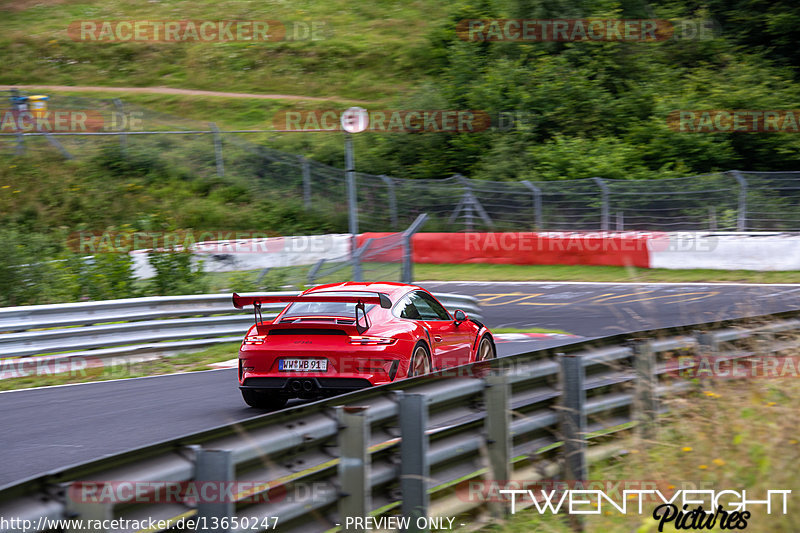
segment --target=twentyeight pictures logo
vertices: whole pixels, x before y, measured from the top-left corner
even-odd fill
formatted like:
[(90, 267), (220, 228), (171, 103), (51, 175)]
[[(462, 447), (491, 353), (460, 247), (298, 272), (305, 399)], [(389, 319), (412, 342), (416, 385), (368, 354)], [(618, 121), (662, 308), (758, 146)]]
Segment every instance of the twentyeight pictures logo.
[[(492, 125), (491, 117), (487, 112), (478, 110), (371, 110), (367, 112), (365, 131), (377, 132), (440, 132), (467, 133), (488, 130)], [(334, 110), (291, 110), (278, 112), (273, 118), (273, 128), (282, 131), (343, 131), (342, 122), (342, 112)]]
[(72, 40), (79, 41), (120, 42), (138, 41), (163, 42), (228, 42), (233, 41), (256, 42), (309, 41), (325, 40), (331, 30), (326, 21), (230, 20), (83, 20), (73, 22), (68, 26), (67, 33)]

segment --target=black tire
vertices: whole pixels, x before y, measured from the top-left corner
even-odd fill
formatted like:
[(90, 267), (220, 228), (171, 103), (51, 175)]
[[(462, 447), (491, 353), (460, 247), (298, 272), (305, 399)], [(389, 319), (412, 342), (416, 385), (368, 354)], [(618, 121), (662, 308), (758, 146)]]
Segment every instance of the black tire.
[(488, 335), (484, 335), (479, 342), (477, 351), (475, 355), (475, 361), (487, 361), (496, 358), (496, 352), (494, 344), (490, 336)]
[(289, 398), (284, 398), (277, 396), (264, 393), (259, 391), (248, 389), (241, 389), (242, 396), (245, 402), (250, 406), (255, 408), (273, 410), (277, 410), (283, 408), (286, 404)]
[[(426, 345), (420, 341), (415, 346), (409, 363), (408, 374), (407, 372), (408, 377), (412, 377), (429, 373), (431, 372), (431, 362), (430, 353)], [(416, 364), (419, 357), (424, 359), (419, 359), (420, 364)]]

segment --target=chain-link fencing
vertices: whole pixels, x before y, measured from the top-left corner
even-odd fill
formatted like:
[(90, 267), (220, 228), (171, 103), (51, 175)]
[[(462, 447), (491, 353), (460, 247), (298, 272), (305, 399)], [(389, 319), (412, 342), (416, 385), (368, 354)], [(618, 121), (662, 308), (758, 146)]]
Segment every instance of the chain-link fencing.
[(93, 132), (9, 132), (5, 126), (0, 133), (0, 155), (60, 153), (65, 157), (105, 157), (108, 163), (157, 169), (168, 160), (170, 166), (187, 175), (243, 183), (256, 195), (276, 195), (301, 199), (306, 209), (322, 212), (326, 217), (346, 217), (349, 210), (357, 216), (359, 231), (399, 231), (424, 212), (429, 215), (426, 231), (483, 231), (526, 230), (590, 231), (601, 230), (685, 231), (698, 230), (723, 231), (800, 231), (800, 172), (750, 172), (728, 171), (681, 178), (642, 180), (605, 179), (601, 177), (575, 180), (502, 182), (468, 179), (458, 175), (436, 179), (409, 179), (353, 172), (357, 201), (355, 206), (348, 206), (347, 171), (267, 147), (274, 130), (219, 131), (215, 124), (180, 118), (115, 100), (103, 100), (57, 95), (48, 103), (52, 109), (89, 112)]

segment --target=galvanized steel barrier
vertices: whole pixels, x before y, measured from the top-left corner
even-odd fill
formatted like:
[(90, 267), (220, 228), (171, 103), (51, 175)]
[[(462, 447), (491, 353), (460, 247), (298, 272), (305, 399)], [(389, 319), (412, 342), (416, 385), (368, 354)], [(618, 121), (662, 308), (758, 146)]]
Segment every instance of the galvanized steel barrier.
[[(168, 297), (152, 297), (64, 304), (0, 308), (0, 357), (9, 358), (36, 356), (49, 356), (59, 358), (92, 357), (99, 359), (132, 356), (154, 356), (201, 348), (220, 343), (240, 341), (253, 319), (252, 313), (234, 309), (230, 294), (208, 294)], [(460, 308), (470, 316), (480, 317), (480, 310), (476, 298), (456, 294), (436, 293), (435, 295), (450, 312)], [(263, 317), (273, 317), (283, 308), (283, 304), (265, 304), (262, 309)], [(298, 292), (278, 292), (270, 294), (281, 295), (299, 294)]]
[[(42, 475), (0, 489), (0, 516), (31, 520), (29, 531), (36, 530), (41, 517), (143, 519), (176, 521), (191, 517), (224, 531), (252, 531), (251, 517), (277, 517), (277, 531), (321, 532), (334, 528), (349, 529), (346, 517), (374, 515), (453, 516), (485, 512), (500, 517), (508, 508), (469, 489), (470, 481), (503, 483), (507, 480), (588, 479), (587, 463), (620, 450), (620, 446), (638, 433), (652, 437), (657, 428), (657, 414), (665, 408), (664, 398), (697, 387), (697, 380), (681, 377), (687, 362), (710, 355), (722, 360), (751, 360), (754, 356), (798, 351), (799, 311), (777, 315), (612, 336), (468, 365), (277, 412)], [(232, 497), (215, 499), (165, 498), (169, 484), (233, 484)], [(122, 496), (115, 489), (120, 481), (147, 486), (149, 491)], [(107, 489), (113, 498), (95, 498)]]

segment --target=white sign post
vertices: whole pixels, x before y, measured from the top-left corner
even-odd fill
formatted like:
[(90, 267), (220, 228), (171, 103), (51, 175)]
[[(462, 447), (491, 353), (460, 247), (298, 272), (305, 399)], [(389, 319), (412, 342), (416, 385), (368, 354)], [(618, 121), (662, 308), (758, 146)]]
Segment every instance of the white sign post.
[(356, 237), (358, 229), (357, 193), (356, 189), (353, 146), (351, 134), (363, 132), (369, 127), (369, 115), (366, 109), (359, 107), (350, 107), (341, 116), (341, 125), (345, 133), (345, 166), (348, 194), (349, 216), (349, 229), (351, 236), (351, 259), (353, 266), (353, 281), (362, 281), (360, 259), (357, 255)]

